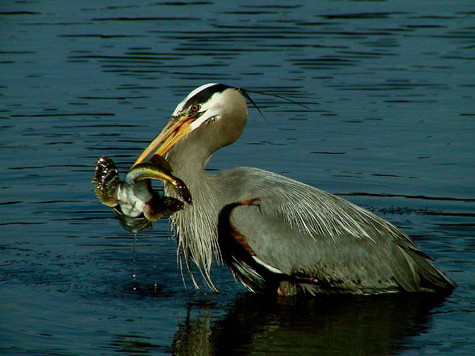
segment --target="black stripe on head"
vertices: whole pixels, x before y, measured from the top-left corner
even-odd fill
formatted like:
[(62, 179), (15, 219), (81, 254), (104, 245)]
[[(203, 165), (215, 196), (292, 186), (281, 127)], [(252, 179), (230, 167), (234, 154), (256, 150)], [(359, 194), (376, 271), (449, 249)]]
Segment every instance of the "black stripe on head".
[(220, 83), (210, 86), (199, 92), (189, 99), (188, 99), (184, 105), (182, 110), (186, 110), (187, 109), (194, 104), (196, 104), (200, 105), (208, 101), (214, 94), (223, 92), (227, 89), (232, 88), (233, 87), (223, 84), (218, 84)]

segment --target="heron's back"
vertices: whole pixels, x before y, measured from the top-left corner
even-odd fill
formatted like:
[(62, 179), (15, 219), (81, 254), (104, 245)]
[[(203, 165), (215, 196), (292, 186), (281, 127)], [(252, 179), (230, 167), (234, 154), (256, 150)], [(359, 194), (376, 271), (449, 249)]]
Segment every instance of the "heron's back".
[(233, 196), (233, 201), (247, 201), (257, 198), (255, 208), (244, 207), (236, 209), (233, 221), (244, 236), (258, 258), (267, 264), (287, 274), (305, 274), (328, 284), (350, 291), (388, 291), (400, 289), (411, 291), (430, 289), (439, 289), (452, 290), (455, 284), (428, 261), (427, 257), (408, 236), (391, 224), (372, 213), (343, 199), (305, 184), (277, 174), (253, 168), (235, 168), (218, 175), (220, 183), (226, 182), (225, 192), (227, 197)]

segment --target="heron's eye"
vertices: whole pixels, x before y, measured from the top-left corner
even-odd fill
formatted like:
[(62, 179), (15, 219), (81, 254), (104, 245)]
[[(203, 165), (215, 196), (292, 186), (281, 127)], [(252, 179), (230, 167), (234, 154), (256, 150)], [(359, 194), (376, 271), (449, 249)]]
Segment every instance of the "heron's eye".
[(196, 112), (200, 109), (200, 105), (196, 104), (194, 104), (190, 107), (190, 111), (192, 112)]

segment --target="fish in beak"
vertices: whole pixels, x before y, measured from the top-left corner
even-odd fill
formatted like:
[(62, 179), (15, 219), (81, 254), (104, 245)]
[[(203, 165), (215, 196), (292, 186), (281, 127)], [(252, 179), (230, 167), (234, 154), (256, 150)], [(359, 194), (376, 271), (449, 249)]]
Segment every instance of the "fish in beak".
[[(170, 215), (184, 208), (184, 203), (192, 204), (192, 198), (190, 193), (183, 181), (173, 175), (169, 164), (162, 156), (154, 155), (149, 162), (138, 164), (129, 171), (125, 177), (124, 182), (120, 180), (118, 171), (114, 163), (111, 159), (105, 157), (101, 157), (96, 164), (95, 174), (92, 181), (95, 188), (95, 194), (102, 203), (113, 208), (119, 218), (130, 219), (145, 219), (150, 222), (160, 219), (163, 215), (168, 214)], [(169, 197), (160, 196), (157, 192), (153, 191), (150, 179), (157, 179), (169, 183), (183, 201)]]

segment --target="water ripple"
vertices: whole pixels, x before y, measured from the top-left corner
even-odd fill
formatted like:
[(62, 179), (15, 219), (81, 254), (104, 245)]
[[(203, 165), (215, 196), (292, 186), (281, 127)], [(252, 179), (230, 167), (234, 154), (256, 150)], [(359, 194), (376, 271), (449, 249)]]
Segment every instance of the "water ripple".
[[(0, 353), (79, 354), (118, 353), (230, 353), (257, 353), (270, 349), (283, 354), (354, 354), (354, 344), (369, 354), (422, 354), (453, 353), (473, 355), (473, 311), (475, 307), (474, 234), (474, 87), (475, 14), (471, 0), (440, 4), (390, 1), (252, 2), (171, 1), (147, 2), (68, 1), (61, 4), (41, 0), (2, 3), (1, 91), (0, 220), (0, 312), (2, 316)], [(211, 81), (281, 95), (309, 106), (309, 110), (271, 96), (251, 95), (266, 116), (264, 120), (250, 107), (248, 125), (239, 141), (213, 156), (207, 171), (239, 166), (253, 166), (281, 173), (341, 196), (372, 211), (405, 230), (459, 285), (452, 296), (440, 303), (412, 300), (336, 300), (315, 303), (281, 302), (248, 296), (227, 270), (212, 266), (221, 294), (195, 293), (187, 276), (184, 287), (168, 222), (155, 222), (152, 230), (138, 234), (134, 253), (134, 235), (124, 231), (108, 208), (97, 202), (90, 182), (98, 155), (114, 157), (123, 173), (164, 125), (177, 104), (195, 87)], [(374, 334), (375, 326), (389, 333)], [(355, 322), (361, 327), (355, 338)]]

